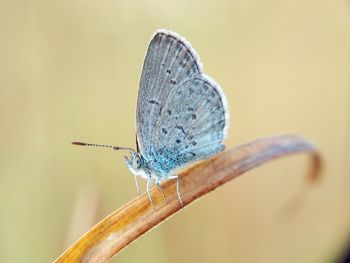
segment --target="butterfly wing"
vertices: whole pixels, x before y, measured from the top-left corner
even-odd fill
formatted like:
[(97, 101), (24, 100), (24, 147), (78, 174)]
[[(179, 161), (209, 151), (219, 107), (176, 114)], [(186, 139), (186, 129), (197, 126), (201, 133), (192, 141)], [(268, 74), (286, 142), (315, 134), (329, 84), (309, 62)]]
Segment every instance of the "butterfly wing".
[(164, 106), (164, 103), (170, 92), (181, 83), (201, 74), (201, 68), (196, 55), (188, 43), (176, 34), (165, 30), (158, 30), (155, 34), (150, 42), (143, 66), (137, 104), (137, 134), (140, 150), (143, 154), (147, 150), (146, 148), (153, 143), (153, 137), (154, 127)]
[(137, 138), (140, 152), (147, 161), (150, 169), (159, 174), (164, 174), (177, 167), (182, 166), (190, 162), (211, 156), (223, 149), (222, 141), (224, 136), (224, 129), (227, 125), (227, 112), (224, 97), (218, 85), (202, 74), (198, 56), (187, 42), (176, 34), (171, 32), (162, 30), (157, 32), (151, 41), (147, 52), (142, 72), (137, 107)]

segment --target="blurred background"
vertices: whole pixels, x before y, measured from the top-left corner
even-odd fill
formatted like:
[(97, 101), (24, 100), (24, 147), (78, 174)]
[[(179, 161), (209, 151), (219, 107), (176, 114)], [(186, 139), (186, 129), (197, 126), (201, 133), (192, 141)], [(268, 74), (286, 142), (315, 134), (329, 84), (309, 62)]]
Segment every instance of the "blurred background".
[[(64, 1), (2, 1), (0, 5), (1, 36), (0, 47), (0, 121), (0, 253), (2, 262), (49, 262), (55, 259), (74, 241), (91, 226), (136, 196), (134, 180), (124, 164), (122, 153), (105, 150), (74, 147), (69, 143), (74, 140), (135, 147), (135, 113), (140, 71), (149, 40), (156, 29), (167, 28), (177, 32), (189, 40), (200, 56), (206, 73), (220, 83), (228, 99), (231, 121), (226, 146), (232, 147), (258, 137), (283, 133), (295, 133), (311, 140), (318, 146), (324, 157), (325, 167), (321, 180), (315, 185), (306, 185), (307, 158), (302, 155), (279, 160), (260, 167), (218, 189), (159, 226), (122, 251), (111, 262), (340, 262), (350, 237), (350, 2), (345, 0), (328, 1), (312, 0), (281, 1), (277, 0), (193, 1)], [(298, 211), (291, 213), (283, 208), (289, 200), (300, 193), (303, 197)]]

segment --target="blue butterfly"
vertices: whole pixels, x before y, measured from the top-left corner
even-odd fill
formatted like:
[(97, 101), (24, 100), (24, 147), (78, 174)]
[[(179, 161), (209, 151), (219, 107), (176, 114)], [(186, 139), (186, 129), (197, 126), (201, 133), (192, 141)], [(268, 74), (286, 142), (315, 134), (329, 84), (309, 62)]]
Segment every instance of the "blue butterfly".
[(199, 58), (192, 46), (183, 38), (176, 33), (166, 30), (158, 30), (152, 38), (147, 51), (142, 71), (138, 96), (136, 117), (137, 123), (136, 137), (137, 151), (127, 147), (122, 147), (75, 142), (73, 144), (88, 146), (108, 147), (117, 150), (125, 150), (131, 154), (125, 157), (126, 164), (135, 177), (136, 185), (139, 193), (139, 188), (136, 177), (139, 176), (147, 180), (147, 194), (152, 203), (149, 188), (155, 182), (161, 190), (160, 184), (169, 179), (177, 179), (177, 193), (180, 204), (183, 205), (179, 189), (179, 177), (175, 174), (174, 170), (196, 161), (211, 157), (224, 149), (223, 141), (228, 125), (228, 113), (226, 99), (218, 84), (209, 77), (203, 74)]

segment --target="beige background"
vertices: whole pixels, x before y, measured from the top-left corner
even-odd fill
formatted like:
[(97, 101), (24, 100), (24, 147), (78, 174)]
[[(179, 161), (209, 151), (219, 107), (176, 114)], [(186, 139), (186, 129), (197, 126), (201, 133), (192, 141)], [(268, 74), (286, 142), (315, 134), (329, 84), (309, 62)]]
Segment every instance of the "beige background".
[[(141, 65), (150, 37), (157, 28), (169, 28), (186, 37), (198, 52), (204, 65), (205, 72), (220, 83), (228, 99), (231, 118), (231, 124), (226, 145), (230, 147), (263, 136), (281, 133), (296, 133), (312, 140), (323, 154), (326, 163), (323, 180), (313, 187), (306, 187), (304, 177), (308, 162), (304, 156), (293, 157), (268, 164), (226, 185), (197, 202), (143, 237), (123, 251), (113, 262), (333, 262), (341, 254), (350, 230), (350, 173), (350, 1), (301, 0), (295, 1), (266, 0), (238, 1), (84, 1), (1, 1), (0, 8), (1, 33), (0, 46), (0, 121), (0, 253), (2, 262), (48, 262), (55, 258), (90, 225), (118, 208), (136, 195), (134, 181), (124, 164), (121, 153), (70, 146), (70, 141), (77, 140), (134, 147), (135, 131), (135, 109)], [(293, 214), (283, 208), (288, 201), (305, 189), (299, 211)]]

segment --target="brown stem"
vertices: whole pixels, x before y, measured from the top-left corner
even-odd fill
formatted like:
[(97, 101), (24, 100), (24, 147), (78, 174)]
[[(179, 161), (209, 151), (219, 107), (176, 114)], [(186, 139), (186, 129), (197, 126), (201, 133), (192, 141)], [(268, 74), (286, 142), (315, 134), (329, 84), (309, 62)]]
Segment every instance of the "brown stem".
[[(167, 197), (165, 203), (161, 192), (155, 187), (152, 188), (151, 192), (156, 209), (153, 208), (145, 193), (125, 205), (101, 221), (83, 236), (58, 258), (55, 262), (105, 262), (127, 245), (152, 228), (181, 209), (176, 193), (176, 180), (169, 180), (162, 185)], [(222, 185), (241, 174), (268, 161), (291, 154), (300, 153), (307, 153), (311, 154), (313, 163), (309, 178), (314, 180), (318, 178), (321, 162), (320, 156), (314, 146), (306, 140), (297, 136), (290, 135), (277, 136), (262, 138), (225, 151), (210, 159), (202, 162), (188, 169), (180, 174), (180, 192), (184, 205), (186, 206), (198, 198)]]

